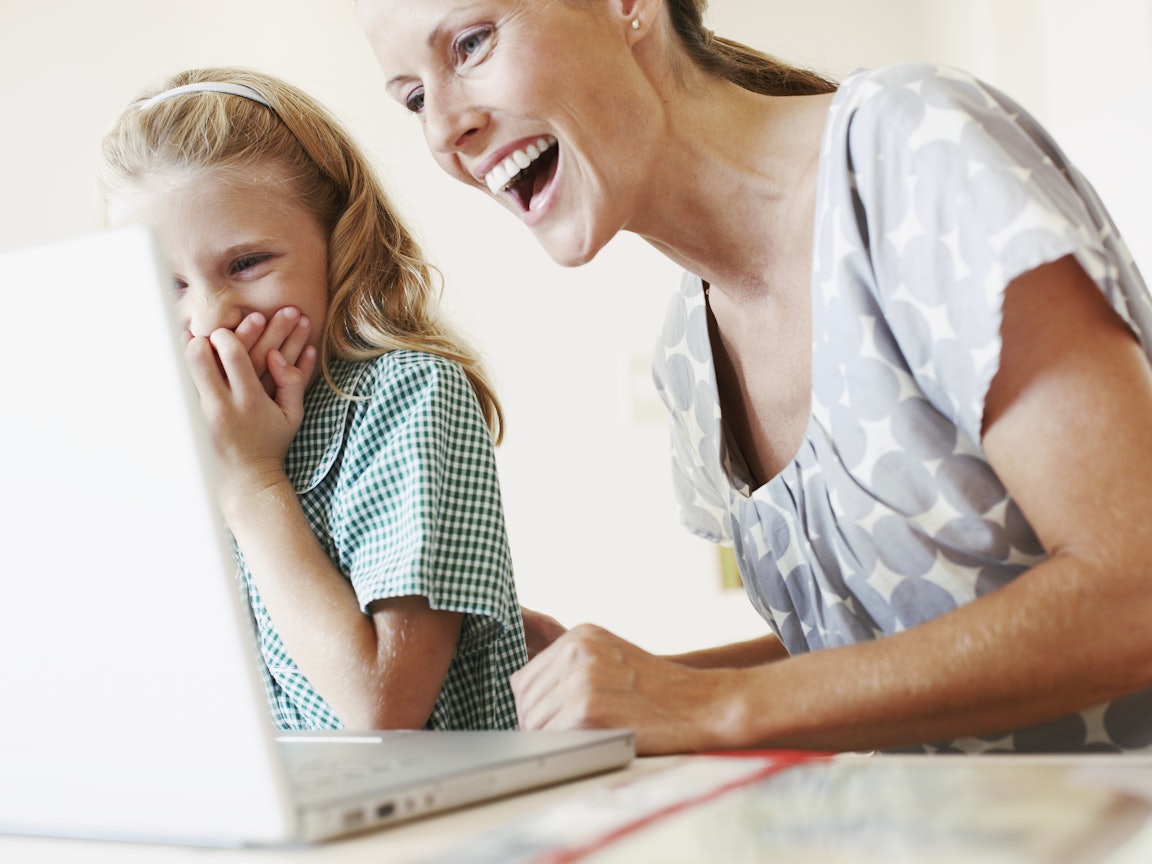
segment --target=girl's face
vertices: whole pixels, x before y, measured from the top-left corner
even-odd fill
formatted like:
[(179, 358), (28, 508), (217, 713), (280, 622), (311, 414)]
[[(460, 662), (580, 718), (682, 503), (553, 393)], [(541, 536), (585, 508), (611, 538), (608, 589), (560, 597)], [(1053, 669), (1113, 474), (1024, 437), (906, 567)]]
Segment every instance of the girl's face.
[(419, 117), (432, 155), (449, 174), (497, 199), (530, 227), (555, 261), (569, 266), (587, 262), (640, 209), (645, 168), (654, 160), (658, 136), (652, 94), (631, 52), (639, 34), (617, 5), (609, 2), (581, 3), (548, 0), (361, 0), (357, 4), (362, 24), (384, 72), (389, 95)]
[(327, 264), (327, 238), (315, 218), (294, 200), (287, 175), (278, 164), (236, 169), (199, 171), (176, 178), (162, 176), (140, 191), (110, 202), (109, 214), (112, 224), (143, 223), (155, 230), (173, 270), (174, 288), (178, 295), (177, 307), (184, 327), (195, 336), (206, 336), (220, 328), (233, 330), (249, 313), (260, 312), (268, 321), (276, 311), (291, 305), (311, 320), (310, 344), (319, 347), (328, 305)]

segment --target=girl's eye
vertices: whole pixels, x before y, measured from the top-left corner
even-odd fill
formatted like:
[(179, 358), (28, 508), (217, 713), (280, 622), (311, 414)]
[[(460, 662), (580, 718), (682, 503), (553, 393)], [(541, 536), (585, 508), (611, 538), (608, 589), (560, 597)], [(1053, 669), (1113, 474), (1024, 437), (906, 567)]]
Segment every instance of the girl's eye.
[(178, 296), (182, 294), (188, 288), (187, 282), (177, 277), (173, 277), (172, 284), (175, 291)]
[(232, 270), (233, 273), (240, 273), (252, 268), (268, 259), (269, 255), (259, 254), (245, 256), (238, 259), (233, 263)]
[(424, 107), (424, 92), (422, 88), (415, 89), (404, 98), (404, 105), (407, 110), (416, 113), (420, 113)]

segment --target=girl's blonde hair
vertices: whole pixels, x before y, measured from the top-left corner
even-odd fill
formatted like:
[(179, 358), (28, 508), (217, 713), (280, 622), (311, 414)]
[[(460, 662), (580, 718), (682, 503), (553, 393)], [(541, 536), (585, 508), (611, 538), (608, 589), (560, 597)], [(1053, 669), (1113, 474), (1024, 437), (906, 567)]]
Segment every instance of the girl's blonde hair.
[[(338, 121), (321, 105), (299, 89), (273, 76), (240, 68), (203, 68), (180, 72), (127, 108), (104, 140), (97, 184), (104, 207), (115, 197), (147, 184), (150, 178), (168, 173), (244, 167), (273, 160), (287, 169), (300, 205), (313, 214), (328, 237), (329, 310), (319, 353), (323, 378), (335, 389), (329, 370), (332, 359), (370, 360), (397, 348), (428, 352), (454, 360), (463, 366), (496, 443), (503, 437), (503, 412), (478, 356), (441, 317), (438, 310), (441, 289), (440, 274), (425, 258), (409, 230), (394, 212), (368, 161)], [(254, 89), (268, 104), (231, 94), (199, 91), (167, 97), (141, 110), (140, 106), (153, 95), (184, 85), (208, 82), (239, 84)]]

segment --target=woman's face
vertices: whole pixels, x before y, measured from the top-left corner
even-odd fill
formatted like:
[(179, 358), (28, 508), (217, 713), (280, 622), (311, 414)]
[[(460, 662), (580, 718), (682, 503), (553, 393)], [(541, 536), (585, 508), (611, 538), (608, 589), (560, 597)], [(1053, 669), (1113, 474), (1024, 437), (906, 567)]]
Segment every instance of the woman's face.
[(632, 45), (640, 36), (620, 9), (611, 2), (574, 3), (567, 0), (358, 0), (362, 24), (385, 75), (389, 95), (419, 117), (430, 151), (446, 172), (501, 202), (529, 227), (556, 261), (569, 266), (587, 262), (622, 227), (637, 206), (643, 171), (653, 156), (642, 145), (654, 141), (651, 91), (633, 57)]

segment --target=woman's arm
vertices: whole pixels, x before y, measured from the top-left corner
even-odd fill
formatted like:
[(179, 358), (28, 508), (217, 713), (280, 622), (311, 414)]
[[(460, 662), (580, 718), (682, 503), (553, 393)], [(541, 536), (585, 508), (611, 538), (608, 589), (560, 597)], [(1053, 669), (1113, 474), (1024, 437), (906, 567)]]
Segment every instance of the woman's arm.
[[(663, 659), (693, 668), (738, 668), (754, 666), (787, 657), (787, 651), (776, 636), (769, 634), (755, 639), (708, 648), (676, 655), (666, 655)], [(567, 632), (567, 628), (556, 619), (543, 613), (522, 606), (522, 616), (526, 635), (528, 656), (530, 660)]]
[(665, 655), (663, 659), (695, 669), (724, 669), (749, 668), (786, 658), (788, 654), (782, 642), (774, 635), (768, 634), (757, 638), (676, 655)]
[(303, 415), (303, 396), (316, 359), (313, 348), (302, 352), (297, 366), (289, 365), (277, 350), (268, 354), (268, 369), (276, 384), (276, 401), (269, 399), (254, 369), (245, 342), (229, 331), (217, 331), (210, 340), (194, 339), (188, 345), (189, 364), (219, 456), (221, 507), (263, 600), (292, 658), (348, 728), (420, 728), (427, 722), (455, 651), (462, 615), (432, 610), (422, 596), (376, 601), (365, 616), (350, 583), (326, 555), (312, 531), (282, 464)]
[(513, 680), (524, 727), (630, 726), (638, 730), (638, 748), (645, 753), (753, 746), (829, 749), (873, 749), (1003, 732), (1050, 720), (1152, 685), (1152, 522), (1152, 371), (1139, 345), (1074, 259), (1066, 258), (1022, 275), (1008, 287), (1003, 316), (1001, 365), (986, 399), (984, 447), (990, 462), (1049, 552), (1048, 559), (1001, 589), (925, 624), (874, 642), (816, 652), (747, 669), (689, 669), (652, 656), (596, 628), (577, 628), (557, 641)]

